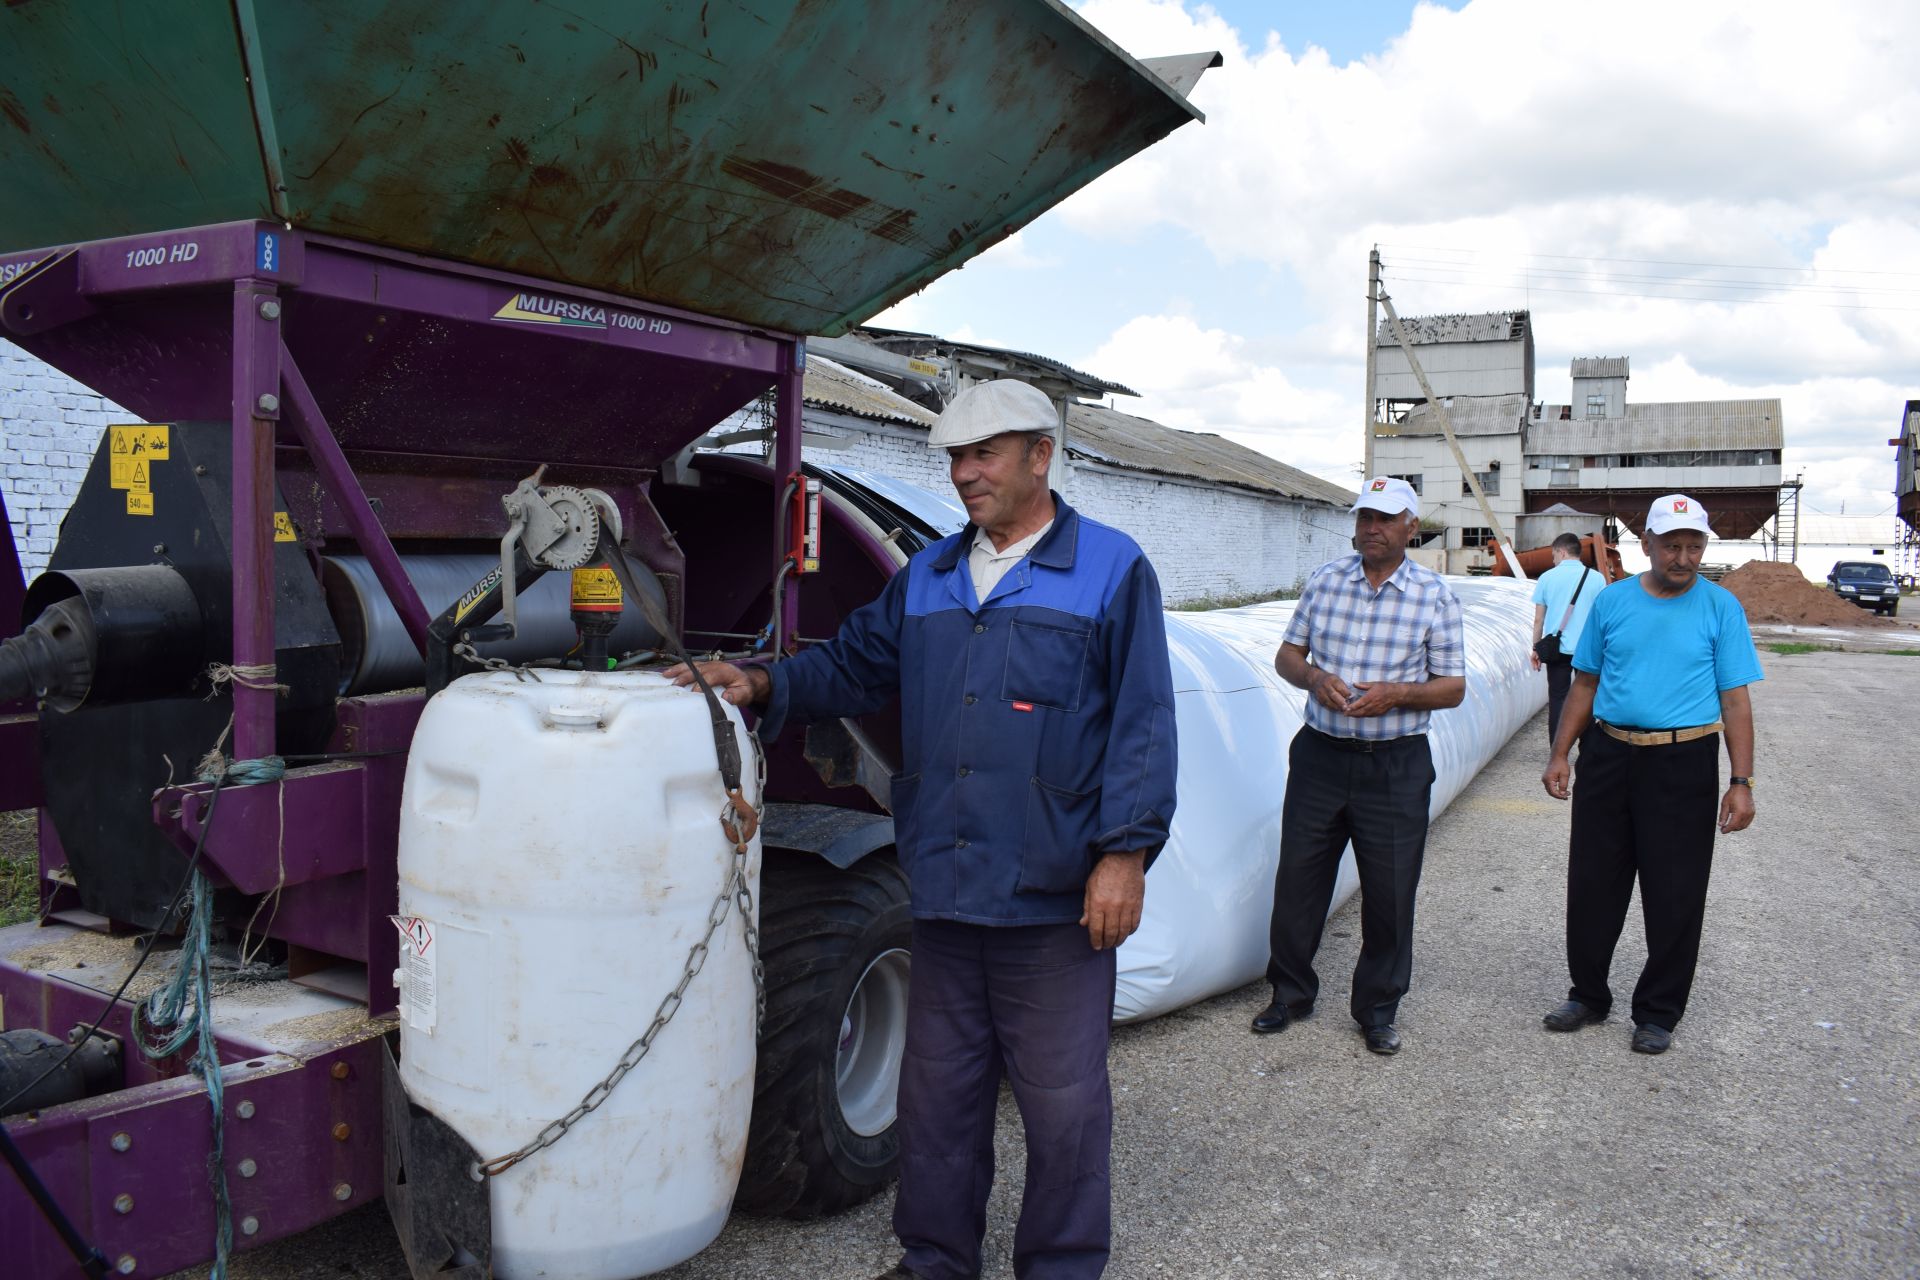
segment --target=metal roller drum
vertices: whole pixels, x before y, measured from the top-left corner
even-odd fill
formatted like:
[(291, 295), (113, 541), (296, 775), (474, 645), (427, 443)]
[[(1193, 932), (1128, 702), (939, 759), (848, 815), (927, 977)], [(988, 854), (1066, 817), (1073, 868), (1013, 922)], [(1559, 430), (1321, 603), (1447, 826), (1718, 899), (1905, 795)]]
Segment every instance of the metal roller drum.
[[(343, 641), (342, 695), (367, 694), (417, 686), (424, 680), (424, 664), (364, 556), (329, 556), (322, 559), (322, 576), (327, 604)], [(517, 662), (562, 656), (576, 643), (576, 632), (570, 617), (569, 574), (552, 571), (541, 578), (518, 599), (518, 634), (513, 641), (479, 645), (482, 654)], [(401, 563), (430, 615), (437, 615), (498, 564), (498, 559), (484, 554), (404, 555)], [(612, 654), (658, 646), (662, 640), (630, 602), (608, 644)], [(657, 587), (657, 581), (644, 565), (628, 561), (641, 585)]]

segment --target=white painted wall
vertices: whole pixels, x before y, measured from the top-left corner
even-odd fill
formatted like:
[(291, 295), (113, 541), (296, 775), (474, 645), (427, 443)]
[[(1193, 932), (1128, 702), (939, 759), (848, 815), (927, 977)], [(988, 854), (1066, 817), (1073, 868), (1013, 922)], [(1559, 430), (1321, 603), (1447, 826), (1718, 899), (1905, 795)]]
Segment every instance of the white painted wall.
[(13, 535), (28, 581), (43, 570), (57, 538), (59, 523), (76, 495), (104, 428), (111, 423), (134, 423), (141, 419), (9, 343), (0, 340), (0, 482)]

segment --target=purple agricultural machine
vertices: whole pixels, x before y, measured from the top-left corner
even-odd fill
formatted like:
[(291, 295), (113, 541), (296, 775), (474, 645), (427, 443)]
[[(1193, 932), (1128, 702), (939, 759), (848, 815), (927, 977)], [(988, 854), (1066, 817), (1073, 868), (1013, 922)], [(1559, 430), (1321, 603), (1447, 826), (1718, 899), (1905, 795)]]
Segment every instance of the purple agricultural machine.
[[(397, 827), (409, 739), (430, 693), (485, 661), (645, 660), (675, 630), (692, 650), (779, 658), (875, 594), (927, 528), (882, 496), (831, 480), (814, 516), (800, 450), (805, 333), (837, 334), (969, 258), (1196, 113), (1182, 96), (1207, 57), (1142, 67), (1052, 0), (912, 5), (822, 4), (487, 6), (452, 30), (433, 4), (198, 4), (119, 12), (48, 0), (0, 18), (21, 77), (0, 91), (0, 245), (43, 246), (0, 254), (0, 336), (129, 409), (104, 435), (45, 571), (26, 584), (0, 519), (0, 805), (38, 808), (40, 921), (0, 930), (0, 1111), (31, 1179), (0, 1173), (0, 1247), (9, 1277), (78, 1275), (77, 1243), (118, 1274), (157, 1275), (213, 1258), (223, 1217), (237, 1249), (293, 1234), (386, 1193), (415, 1275), (484, 1275), (485, 1197), (430, 1175), (435, 1129), (392, 1084)], [(768, 761), (762, 925), (769, 998), (740, 1208), (805, 1216), (858, 1203), (887, 1180), (907, 914), (885, 803), (898, 732), (886, 714), (788, 735)], [(507, 578), (522, 588), (512, 637), (497, 621), (505, 496), (519, 491), (569, 519), (569, 496), (599, 491), (647, 610), (610, 627), (510, 547)], [(189, 868), (205, 873), (219, 1123), (187, 1048), (155, 1060), (138, 1050), (135, 1005), (196, 944), (183, 923)], [(692, 453), (694, 441), (756, 401), (771, 425), (764, 455)], [(284, 762), (284, 775), (201, 779), (207, 754)]]

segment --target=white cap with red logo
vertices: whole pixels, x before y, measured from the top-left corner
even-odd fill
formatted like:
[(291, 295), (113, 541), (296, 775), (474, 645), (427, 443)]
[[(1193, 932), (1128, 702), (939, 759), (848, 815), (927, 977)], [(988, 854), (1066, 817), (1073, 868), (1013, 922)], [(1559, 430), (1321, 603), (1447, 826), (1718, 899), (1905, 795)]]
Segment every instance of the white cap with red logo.
[(1417, 519), (1419, 514), (1419, 496), (1407, 481), (1394, 477), (1383, 476), (1373, 478), (1366, 482), (1352, 510), (1356, 513), (1363, 509), (1370, 509), (1389, 514), (1407, 512)]
[(1697, 501), (1684, 494), (1669, 494), (1656, 499), (1651, 505), (1645, 528), (1649, 534), (1658, 535), (1685, 529), (1712, 535), (1707, 512)]

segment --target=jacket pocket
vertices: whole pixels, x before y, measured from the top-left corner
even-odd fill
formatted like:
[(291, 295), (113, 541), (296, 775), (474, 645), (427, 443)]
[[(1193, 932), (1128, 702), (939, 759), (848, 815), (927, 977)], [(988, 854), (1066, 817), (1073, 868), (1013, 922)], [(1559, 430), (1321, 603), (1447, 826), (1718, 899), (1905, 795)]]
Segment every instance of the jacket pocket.
[(916, 801), (922, 774), (916, 771), (910, 774), (897, 774), (890, 777), (889, 809), (893, 817), (895, 836), (895, 848), (903, 869), (908, 869), (917, 845), (918, 819)]
[(1011, 621), (1002, 696), (1004, 700), (1029, 703), (1068, 712), (1079, 711), (1091, 627)]
[(1083, 891), (1091, 863), (1091, 845), (1097, 820), (1098, 789), (1078, 792), (1055, 786), (1035, 777), (1031, 779), (1020, 875), (1016, 887), (1018, 892), (1047, 893), (1070, 893)]

